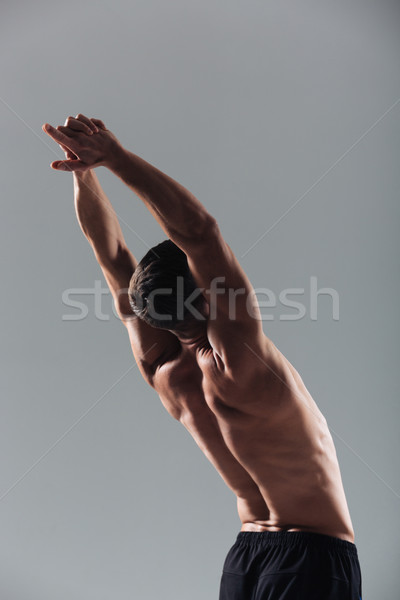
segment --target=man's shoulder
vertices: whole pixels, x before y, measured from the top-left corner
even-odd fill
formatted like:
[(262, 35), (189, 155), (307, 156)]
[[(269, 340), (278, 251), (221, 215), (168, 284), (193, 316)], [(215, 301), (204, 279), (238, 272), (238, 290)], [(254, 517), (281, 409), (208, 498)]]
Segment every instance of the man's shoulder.
[(164, 360), (160, 361), (154, 373), (154, 382), (156, 391), (161, 391), (166, 392), (168, 388), (176, 393), (181, 390), (190, 388), (201, 385), (201, 371), (195, 357), (186, 352), (182, 346), (174, 352), (165, 355)]
[(230, 343), (229, 354), (211, 347), (211, 352), (202, 356), (201, 364), (209, 366), (211, 374), (220, 374), (240, 385), (256, 385), (259, 381), (274, 383), (286, 380), (292, 366), (271, 340), (261, 330), (260, 334), (251, 338), (241, 337), (239, 332), (232, 338)]

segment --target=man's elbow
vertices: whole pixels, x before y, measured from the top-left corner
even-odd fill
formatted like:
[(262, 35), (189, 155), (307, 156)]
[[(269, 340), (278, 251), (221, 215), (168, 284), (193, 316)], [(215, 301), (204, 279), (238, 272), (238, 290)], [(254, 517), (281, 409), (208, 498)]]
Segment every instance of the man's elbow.
[(203, 231), (202, 234), (202, 238), (206, 240), (210, 239), (214, 239), (216, 237), (220, 236), (220, 230), (217, 221), (212, 215), (208, 215), (204, 223)]
[(206, 215), (201, 217), (197, 221), (187, 225), (187, 229), (184, 238), (181, 236), (181, 243), (176, 245), (185, 246), (187, 249), (191, 248), (202, 247), (206, 244), (208, 244), (220, 236), (220, 231), (216, 219), (207, 213)]

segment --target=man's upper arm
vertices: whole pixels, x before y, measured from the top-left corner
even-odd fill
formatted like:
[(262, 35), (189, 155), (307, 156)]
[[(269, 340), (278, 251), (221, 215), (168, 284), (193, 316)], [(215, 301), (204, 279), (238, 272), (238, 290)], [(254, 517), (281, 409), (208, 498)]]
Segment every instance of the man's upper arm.
[(263, 332), (260, 312), (253, 288), (249, 280), (230, 247), (224, 239), (216, 222), (211, 219), (210, 226), (202, 239), (188, 243), (184, 250), (187, 256), (189, 268), (198, 286), (205, 289), (203, 293), (210, 307), (210, 313), (208, 321), (208, 337), (211, 345), (221, 357), (225, 365), (230, 365), (234, 368), (240, 366), (240, 361), (244, 360), (246, 356), (254, 363), (254, 357), (244, 343), (251, 346), (255, 352), (259, 352), (266, 339)]
[(116, 259), (109, 261), (99, 261), (102, 270), (113, 297), (116, 310), (118, 315), (128, 332), (132, 350), (140, 372), (149, 385), (153, 386), (153, 376), (157, 366), (163, 362), (167, 356), (177, 352), (180, 343), (176, 336), (169, 331), (152, 327), (134, 314), (129, 304), (128, 291), (130, 279), (138, 263), (127, 247), (121, 247)]

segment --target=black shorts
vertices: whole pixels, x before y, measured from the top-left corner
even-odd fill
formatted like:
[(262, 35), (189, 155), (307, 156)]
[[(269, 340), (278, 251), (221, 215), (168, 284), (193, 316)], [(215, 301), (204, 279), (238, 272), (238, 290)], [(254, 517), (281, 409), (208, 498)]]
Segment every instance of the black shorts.
[(229, 551), (223, 567), (219, 600), (361, 600), (361, 573), (356, 545), (339, 538), (317, 533), (280, 531), (282, 532), (240, 532), (235, 543)]

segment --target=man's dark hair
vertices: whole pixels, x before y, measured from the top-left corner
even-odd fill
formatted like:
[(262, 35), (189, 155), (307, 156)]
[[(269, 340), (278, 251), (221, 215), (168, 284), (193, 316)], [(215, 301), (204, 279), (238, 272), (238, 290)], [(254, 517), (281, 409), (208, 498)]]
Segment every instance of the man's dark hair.
[[(130, 306), (135, 314), (149, 324), (158, 328), (173, 329), (180, 326), (186, 321), (197, 317), (196, 313), (201, 309), (204, 299), (189, 269), (186, 255), (175, 243), (168, 239), (151, 248), (138, 264), (131, 278), (128, 293)], [(187, 304), (196, 310), (194, 315), (184, 303), (196, 290), (198, 291)]]

